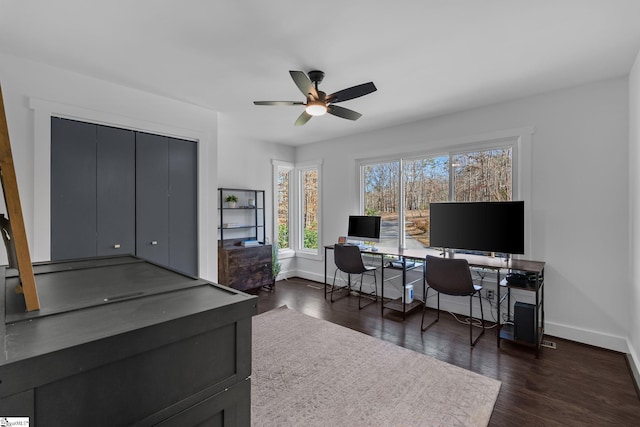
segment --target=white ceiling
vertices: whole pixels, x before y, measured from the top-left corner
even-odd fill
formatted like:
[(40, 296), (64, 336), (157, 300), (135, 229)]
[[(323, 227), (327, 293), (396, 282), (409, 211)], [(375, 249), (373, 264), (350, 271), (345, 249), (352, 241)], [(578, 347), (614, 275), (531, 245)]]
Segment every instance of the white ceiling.
[[(417, 120), (569, 86), (627, 74), (640, 47), (640, 0), (417, 0), (413, 1), (327, 0), (313, 2), (301, 0), (29, 0), (0, 0), (0, 51), (219, 111), (224, 138), (244, 138), (298, 145)], [(253, 100), (282, 100), (305, 101), (287, 71), (320, 69), (327, 73), (320, 89), (328, 93), (369, 81), (375, 82), (378, 92), (339, 104), (364, 114), (355, 122), (327, 115), (313, 119), (303, 127), (292, 126), (303, 107), (279, 107), (253, 106)]]

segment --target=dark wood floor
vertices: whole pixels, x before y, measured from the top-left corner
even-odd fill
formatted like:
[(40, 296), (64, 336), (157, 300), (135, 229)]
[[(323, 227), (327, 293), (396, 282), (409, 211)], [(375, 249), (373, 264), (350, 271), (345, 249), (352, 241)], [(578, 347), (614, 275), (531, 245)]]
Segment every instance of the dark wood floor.
[[(495, 329), (488, 330), (473, 349), (469, 346), (467, 326), (457, 323), (450, 314), (441, 313), (440, 321), (424, 333), (420, 332), (421, 308), (409, 314), (406, 320), (387, 309), (382, 317), (380, 313), (380, 303), (358, 310), (357, 297), (347, 297), (332, 304), (324, 299), (322, 284), (301, 279), (294, 278), (278, 282), (274, 291), (258, 290), (258, 311), (261, 313), (283, 305), (311, 316), (327, 320), (501, 381), (502, 385), (490, 422), (490, 426), (564, 426), (607, 425), (640, 426), (640, 403), (624, 354), (589, 346), (553, 337), (544, 336), (558, 345), (556, 349), (543, 348), (537, 360), (532, 349), (505, 342), (497, 349)], [(426, 312), (433, 315), (435, 311)]]

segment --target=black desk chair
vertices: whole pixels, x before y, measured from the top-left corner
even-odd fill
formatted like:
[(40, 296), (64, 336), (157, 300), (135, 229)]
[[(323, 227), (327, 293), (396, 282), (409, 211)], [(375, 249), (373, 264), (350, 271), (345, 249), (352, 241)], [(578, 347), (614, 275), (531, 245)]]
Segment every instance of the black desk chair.
[[(466, 259), (456, 259), (427, 256), (425, 267), (424, 305), (421, 323), (421, 330), (423, 332), (439, 320), (440, 308), (440, 293), (457, 296), (468, 296), (470, 303), (470, 317), (469, 321), (470, 333), (470, 345), (473, 347), (480, 337), (484, 334), (485, 330), (484, 318), (481, 297), (482, 286), (473, 283), (468, 263)], [(425, 326), (424, 322), (427, 305), (428, 292), (430, 288), (437, 292), (437, 318)], [(482, 332), (473, 340), (473, 321), (472, 308), (474, 295), (477, 295), (480, 301)]]
[[(376, 267), (364, 265), (359, 247), (350, 245), (334, 244), (334, 259), (337, 267), (334, 273), (333, 283), (329, 292), (331, 295), (330, 299), (333, 304), (333, 293), (346, 289), (349, 295), (351, 291), (351, 275), (360, 275), (360, 283), (358, 299), (359, 310), (373, 303), (377, 302), (377, 284)], [(365, 305), (361, 305), (361, 301), (363, 294), (362, 290), (364, 275), (372, 272), (374, 279), (374, 290), (370, 293), (365, 293), (364, 295), (374, 297), (372, 301)], [(335, 283), (338, 270), (342, 271), (348, 275), (348, 285), (336, 288)]]

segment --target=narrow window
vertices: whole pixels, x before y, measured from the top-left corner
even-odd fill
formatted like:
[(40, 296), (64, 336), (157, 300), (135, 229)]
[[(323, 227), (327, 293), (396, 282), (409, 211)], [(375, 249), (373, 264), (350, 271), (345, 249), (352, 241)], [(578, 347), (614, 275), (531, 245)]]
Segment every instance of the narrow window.
[(277, 171), (277, 177), (276, 181), (277, 191), (277, 240), (279, 249), (290, 249), (290, 222), (289, 217), (290, 207), (290, 180), (291, 172), (290, 168), (279, 167)]
[(301, 170), (301, 211), (300, 216), (302, 236), (301, 248), (311, 250), (317, 251), (319, 246), (318, 239), (319, 233), (319, 190), (318, 169), (314, 167)]

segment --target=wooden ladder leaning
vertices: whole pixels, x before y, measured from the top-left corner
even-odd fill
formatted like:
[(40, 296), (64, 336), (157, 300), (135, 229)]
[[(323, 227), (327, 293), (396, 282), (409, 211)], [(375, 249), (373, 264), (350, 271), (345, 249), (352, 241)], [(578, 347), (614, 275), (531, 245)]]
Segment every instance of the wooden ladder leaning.
[[(27, 311), (39, 310), (40, 307), (28, 245), (24, 222), (19, 195), (17, 181), (12, 154), (2, 92), (0, 87), (0, 180), (2, 187), (9, 220), (9, 237), (12, 245), (15, 249), (15, 259), (19, 273), (20, 281), (17, 291), (23, 293)], [(12, 257), (8, 247), (8, 257)]]

